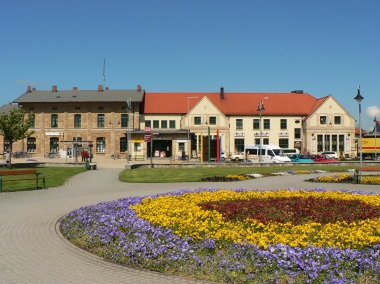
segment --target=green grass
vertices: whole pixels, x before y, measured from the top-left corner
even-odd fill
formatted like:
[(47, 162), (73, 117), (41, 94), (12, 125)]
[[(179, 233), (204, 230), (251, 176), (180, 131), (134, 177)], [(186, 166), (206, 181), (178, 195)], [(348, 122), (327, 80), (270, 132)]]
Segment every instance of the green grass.
[[(88, 170), (83, 167), (43, 167), (41, 168), (32, 168), (38, 171), (43, 173), (45, 177), (45, 182), (46, 188), (61, 186), (66, 181), (71, 177), (77, 174)], [(25, 181), (17, 181), (3, 182), (2, 187), (3, 192), (30, 190), (36, 189), (36, 180), (27, 180)], [(2, 177), (3, 181), (12, 179), (33, 178), (36, 176), (33, 173), (28, 175), (22, 175), (4, 176)], [(42, 179), (39, 182), (39, 188), (42, 188)], [(23, 170), (30, 169), (30, 168), (23, 168)], [(16, 168), (11, 170), (17, 170)]]
[(358, 168), (355, 166), (331, 166), (327, 165), (322, 167), (320, 166), (311, 166), (277, 166), (255, 167), (243, 167), (239, 168), (221, 167), (189, 168), (141, 168), (125, 170), (120, 173), (119, 179), (124, 182), (139, 183), (163, 183), (196, 182), (205, 177), (220, 176), (225, 176), (229, 174), (251, 174), (255, 173), (262, 174), (266, 174), (289, 170), (322, 170), (330, 172), (345, 172), (349, 169)]

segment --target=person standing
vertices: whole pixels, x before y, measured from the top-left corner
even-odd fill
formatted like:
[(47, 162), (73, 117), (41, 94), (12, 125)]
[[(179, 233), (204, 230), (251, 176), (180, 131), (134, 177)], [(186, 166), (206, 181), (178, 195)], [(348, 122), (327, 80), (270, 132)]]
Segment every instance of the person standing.
[(83, 149), (81, 153), (82, 161), (83, 163), (85, 160), (86, 153), (84, 149)]

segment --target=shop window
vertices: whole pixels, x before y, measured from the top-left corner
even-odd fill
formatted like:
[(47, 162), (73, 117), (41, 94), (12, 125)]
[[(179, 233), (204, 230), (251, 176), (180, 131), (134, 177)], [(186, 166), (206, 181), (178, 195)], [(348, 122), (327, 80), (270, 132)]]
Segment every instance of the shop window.
[(260, 127), (260, 120), (258, 119), (253, 119), (253, 129), (259, 129)]
[(27, 139), (27, 151), (30, 152), (36, 152), (36, 138), (30, 137), (28, 138)]
[(279, 139), (279, 147), (282, 148), (289, 148), (289, 140), (287, 139)]
[(77, 128), (81, 128), (81, 115), (79, 114), (75, 114), (74, 117), (74, 127)]
[(339, 135), (339, 152), (344, 152), (344, 135)]
[(97, 127), (100, 128), (104, 128), (105, 116), (104, 114), (98, 114), (97, 119)]
[(121, 117), (121, 127), (124, 128), (128, 128), (129, 124), (129, 115), (127, 114), (122, 114)]
[(280, 127), (282, 130), (286, 130), (287, 128), (287, 119), (281, 119), (280, 123)]
[(235, 153), (238, 153), (236, 154), (243, 152), (244, 150), (244, 139), (235, 139), (235, 143), (234, 148)]
[(141, 143), (134, 143), (134, 150), (135, 152), (140, 151), (141, 151)]
[(121, 137), (120, 140), (120, 152), (123, 153), (128, 150), (127, 138), (125, 137)]
[(243, 129), (243, 120), (241, 119), (236, 119), (236, 129)]
[(317, 150), (318, 152), (322, 152), (323, 150), (323, 135), (317, 135)]
[(176, 127), (176, 121), (174, 120), (170, 120), (169, 122), (169, 126), (171, 129), (175, 129)]
[(57, 128), (58, 126), (58, 114), (52, 114), (51, 117), (51, 128)]
[(270, 119), (264, 119), (264, 129), (270, 129)]
[(185, 143), (181, 143), (183, 142), (179, 143), (178, 142), (178, 147), (179, 151), (185, 150)]
[(105, 152), (106, 146), (106, 141), (105, 137), (99, 137), (97, 138), (96, 139), (96, 152)]

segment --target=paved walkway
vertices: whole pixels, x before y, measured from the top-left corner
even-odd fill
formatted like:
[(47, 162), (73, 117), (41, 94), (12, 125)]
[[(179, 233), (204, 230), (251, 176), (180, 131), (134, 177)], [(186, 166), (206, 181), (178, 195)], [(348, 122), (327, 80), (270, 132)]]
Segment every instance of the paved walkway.
[[(99, 162), (98, 170), (85, 172), (74, 177), (61, 187), (35, 191), (15, 192), (11, 193), (5, 192), (0, 194), (0, 283), (135, 283), (201, 283), (203, 282), (136, 269), (111, 263), (81, 250), (66, 241), (61, 235), (57, 227), (57, 221), (65, 214), (78, 207), (129, 196), (136, 196), (166, 192), (179, 189), (193, 189), (201, 187), (214, 188), (237, 188), (272, 189), (289, 187), (294, 188), (313, 188), (318, 187), (369, 190), (380, 192), (380, 186), (357, 185), (347, 184), (315, 184), (303, 182), (305, 175), (274, 177), (230, 183), (208, 183), (142, 184), (122, 183), (118, 181), (118, 175), (123, 167), (106, 167), (106, 163)], [(307, 177), (318, 176), (318, 174), (312, 174)]]

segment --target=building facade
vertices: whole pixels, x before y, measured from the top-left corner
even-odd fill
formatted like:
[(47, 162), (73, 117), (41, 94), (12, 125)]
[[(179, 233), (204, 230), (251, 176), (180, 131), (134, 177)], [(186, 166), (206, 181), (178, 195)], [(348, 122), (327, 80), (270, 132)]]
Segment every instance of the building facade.
[[(355, 140), (355, 120), (331, 95), (318, 99), (300, 90), (284, 93), (226, 93), (222, 87), (219, 92), (205, 93), (162, 93), (147, 92), (139, 86), (134, 90), (110, 90), (99, 85), (97, 90), (79, 90), (75, 87), (71, 90), (60, 90), (54, 85), (51, 90), (38, 91), (28, 86), (26, 92), (14, 101), (26, 110), (26, 115), (35, 114), (35, 119), (32, 129), (35, 133), (29, 138), (16, 142), (13, 146), (13, 151), (28, 151), (37, 157), (49, 152), (60, 152), (62, 156), (72, 156), (74, 144), (92, 152), (93, 157), (100, 156), (109, 157), (120, 154), (125, 157), (126, 150), (131, 157), (167, 157), (178, 158), (183, 151), (195, 159), (202, 150), (202, 137), (220, 138), (221, 149), (228, 154), (236, 154), (242, 152), (246, 144), (273, 144), (285, 148), (297, 148), (303, 153), (315, 153), (323, 151), (335, 151), (346, 157), (356, 157)], [(7, 141), (1, 141), (2, 145), (3, 151), (7, 151)]]

